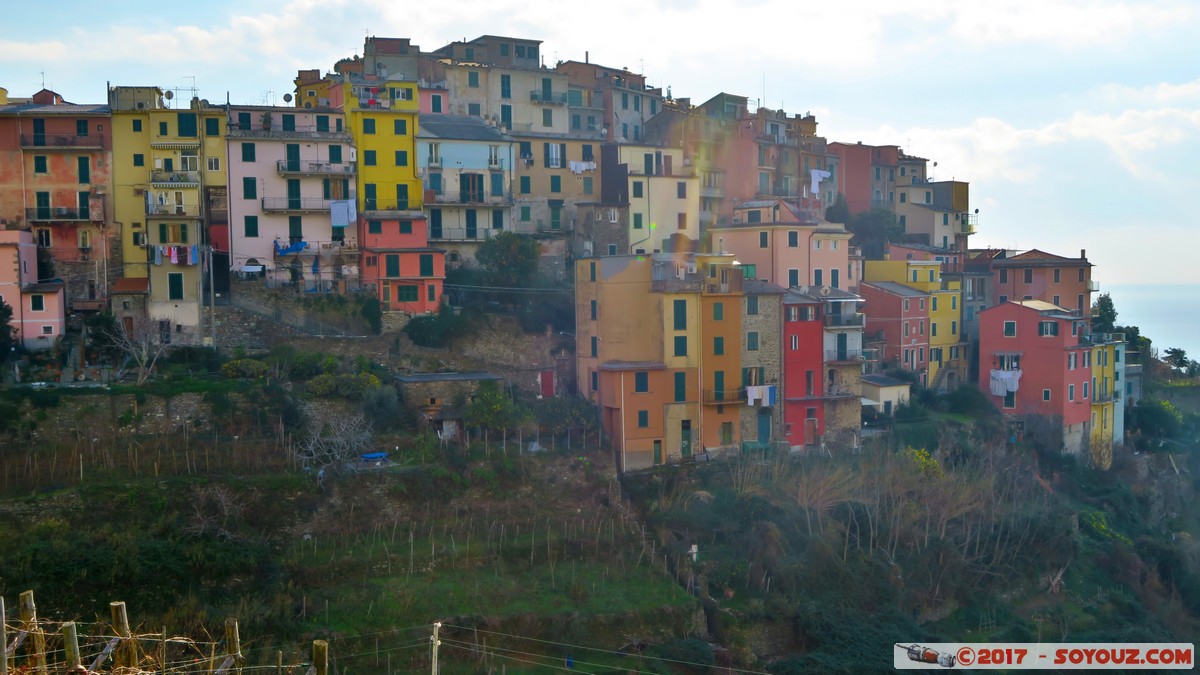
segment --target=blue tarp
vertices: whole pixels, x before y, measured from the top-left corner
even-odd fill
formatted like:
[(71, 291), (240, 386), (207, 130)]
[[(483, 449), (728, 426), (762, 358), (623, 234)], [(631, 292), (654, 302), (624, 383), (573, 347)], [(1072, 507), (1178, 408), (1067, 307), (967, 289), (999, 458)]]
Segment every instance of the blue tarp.
[(278, 241), (274, 243), (276, 255), (280, 256), (298, 253), (308, 248), (309, 244), (306, 242), (299, 242), (291, 244), (285, 248), (286, 247), (281, 247)]

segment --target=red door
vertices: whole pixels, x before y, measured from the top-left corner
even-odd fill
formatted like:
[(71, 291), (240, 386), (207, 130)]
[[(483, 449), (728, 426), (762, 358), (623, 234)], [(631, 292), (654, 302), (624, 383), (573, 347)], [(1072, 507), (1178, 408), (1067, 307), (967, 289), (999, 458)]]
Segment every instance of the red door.
[(555, 396), (555, 374), (554, 370), (544, 370), (539, 373), (539, 381), (542, 397), (547, 398)]

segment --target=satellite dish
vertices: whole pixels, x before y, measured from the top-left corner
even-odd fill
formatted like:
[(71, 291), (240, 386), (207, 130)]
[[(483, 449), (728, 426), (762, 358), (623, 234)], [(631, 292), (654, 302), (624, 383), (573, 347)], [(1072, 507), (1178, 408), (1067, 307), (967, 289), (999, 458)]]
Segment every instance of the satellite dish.
[(291, 102), (293, 97), (290, 93), (285, 93), (282, 99), (286, 102)]
[(831, 288), (828, 286), (822, 286), (819, 291), (820, 295), (824, 296), (828, 296), (831, 292)]
[(169, 90), (164, 93), (164, 97), (168, 100), (172, 100), (174, 96), (173, 92)]

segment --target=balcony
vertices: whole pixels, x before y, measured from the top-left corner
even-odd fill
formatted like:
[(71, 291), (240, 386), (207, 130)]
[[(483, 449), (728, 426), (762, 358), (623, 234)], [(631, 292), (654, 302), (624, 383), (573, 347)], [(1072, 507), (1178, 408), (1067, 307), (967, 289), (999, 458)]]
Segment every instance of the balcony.
[(1098, 282), (1092, 280), (1088, 280), (1086, 285), (1088, 292), (1099, 292), (1099, 287)]
[(744, 403), (745, 388), (735, 388), (733, 389), (706, 389), (702, 391), (703, 403), (706, 404), (719, 405)]
[(200, 175), (198, 171), (176, 171), (154, 170), (151, 173), (151, 186), (158, 188), (176, 188), (199, 187), (200, 181)]
[(1092, 404), (1105, 404), (1113, 402), (1115, 398), (1113, 392), (1107, 391), (1102, 391), (1098, 392), (1093, 392)]
[(861, 328), (864, 324), (865, 318), (863, 313), (853, 313), (851, 314), (826, 314), (822, 317), (826, 328)]
[(428, 236), (428, 241), (483, 241), (490, 238), (493, 232), (489, 229), (484, 227), (478, 227), (472, 228), (466, 227), (462, 228), (458, 227), (431, 227)]
[(245, 129), (235, 122), (228, 123), (227, 137), (232, 138), (259, 139), (306, 139), (350, 142), (352, 138), (349, 131), (333, 129), (327, 126), (309, 125), (286, 125), (275, 121), (268, 123), (249, 124)]
[(325, 161), (309, 160), (292, 161), (284, 160), (277, 160), (276, 164), (277, 172), (281, 175), (339, 175), (350, 176), (356, 173), (355, 163), (333, 163)]
[(418, 208), (414, 207), (410, 201), (406, 200), (402, 201), (394, 200), (366, 199), (363, 201), (363, 214), (369, 218), (421, 218), (425, 214)]
[(105, 149), (103, 137), (98, 135), (81, 136), (73, 134), (21, 134), (20, 139), (21, 148), (38, 151), (61, 150), (101, 150)]
[(193, 219), (199, 218), (201, 216), (199, 205), (146, 204), (145, 213), (148, 218), (152, 217), (158, 219), (172, 219), (176, 218)]
[(434, 81), (424, 78), (420, 78), (418, 81), (418, 86), (422, 89), (448, 90), (448, 83), (446, 80)]
[(450, 204), (483, 206), (492, 205), (511, 205), (513, 201), (512, 196), (508, 194), (494, 195), (489, 193), (471, 192), (459, 192), (450, 193), (442, 192), (433, 192), (433, 200), (425, 199), (437, 204)]
[(319, 198), (261, 198), (262, 211), (270, 213), (328, 213), (331, 208), (331, 200)]
[(82, 209), (75, 207), (38, 207), (25, 209), (26, 219), (30, 222), (90, 221), (89, 209)]
[(862, 392), (852, 390), (849, 386), (838, 384), (828, 386), (825, 392), (821, 397), (825, 399), (838, 399), (859, 398)]
[(441, 156), (428, 156), (425, 163), (427, 167), (432, 168), (441, 168), (442, 164)]
[(825, 363), (832, 364), (860, 363), (865, 360), (863, 350), (843, 349), (845, 350), (825, 350)]
[(320, 244), (321, 252), (326, 254), (357, 255), (359, 252), (359, 247), (357, 241), (333, 241), (331, 242), (324, 242)]
[(723, 199), (725, 196), (725, 191), (719, 187), (710, 187), (702, 186), (700, 189), (700, 198), (706, 198)]
[(551, 104), (564, 105), (568, 102), (568, 96), (566, 92), (561, 92), (557, 93), (540, 90), (533, 90), (529, 93), (531, 102)]

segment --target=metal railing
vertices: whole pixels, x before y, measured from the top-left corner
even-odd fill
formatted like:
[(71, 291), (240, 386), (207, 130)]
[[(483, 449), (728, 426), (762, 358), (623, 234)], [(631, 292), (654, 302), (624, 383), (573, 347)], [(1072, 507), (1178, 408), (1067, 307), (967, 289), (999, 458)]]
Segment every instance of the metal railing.
[(284, 197), (280, 198), (262, 198), (261, 202), (262, 210), (268, 212), (290, 212), (317, 211), (329, 211), (331, 207), (331, 200), (320, 198), (293, 198)]
[(704, 389), (702, 394), (704, 404), (736, 404), (742, 402), (745, 395), (745, 388), (734, 388), (732, 389)]
[(102, 136), (96, 135), (89, 135), (81, 136), (74, 134), (21, 134), (20, 139), (21, 148), (44, 148), (48, 149), (61, 148), (104, 148), (104, 141)]
[(75, 207), (36, 207), (25, 209), (26, 219), (31, 222), (42, 221), (84, 221), (89, 220), (90, 216), (89, 209), (82, 209)]
[(862, 350), (845, 349), (847, 350), (825, 350), (825, 363), (850, 362), (859, 362), (864, 360), (864, 355)]
[(824, 325), (828, 327), (863, 327), (865, 319), (863, 313), (853, 313), (851, 314), (825, 314), (823, 318)]
[(531, 90), (530, 95), (530, 100), (536, 102), (562, 104), (566, 104), (568, 99), (567, 92), (545, 92), (541, 90)]
[(147, 204), (145, 208), (145, 214), (148, 216), (166, 218), (174, 217), (191, 218), (196, 218), (200, 217), (200, 207), (196, 205), (153, 204)]
[(355, 163), (332, 163), (327, 161), (309, 160), (290, 161), (286, 160), (276, 160), (277, 173), (286, 174), (290, 173), (311, 174), (353, 175), (356, 171)]
[(151, 170), (151, 183), (158, 183), (183, 184), (199, 184), (200, 178), (200, 173), (196, 171), (175, 170), (171, 171), (161, 170)]
[(290, 125), (286, 127), (281, 123), (276, 121), (267, 124), (257, 121), (243, 127), (235, 122), (229, 123), (227, 130), (227, 137), (246, 138), (321, 138), (346, 140), (350, 138), (349, 130), (311, 125)]

